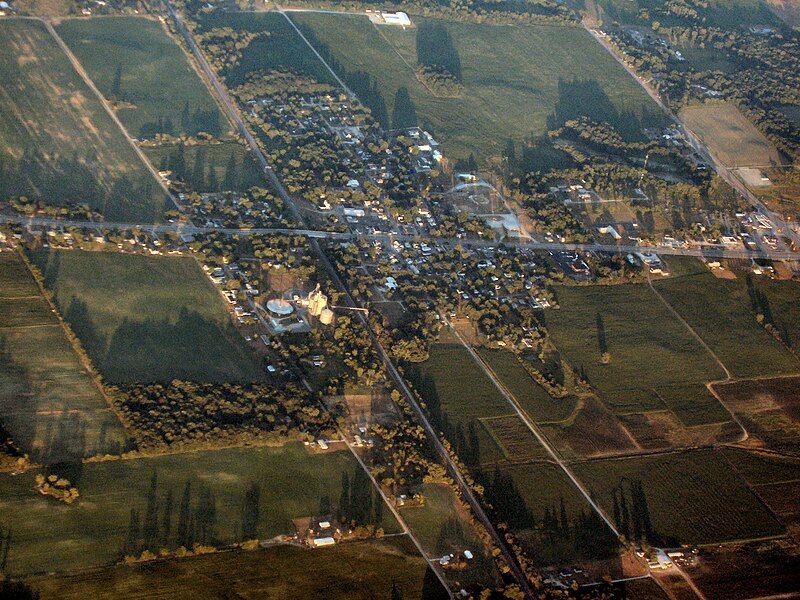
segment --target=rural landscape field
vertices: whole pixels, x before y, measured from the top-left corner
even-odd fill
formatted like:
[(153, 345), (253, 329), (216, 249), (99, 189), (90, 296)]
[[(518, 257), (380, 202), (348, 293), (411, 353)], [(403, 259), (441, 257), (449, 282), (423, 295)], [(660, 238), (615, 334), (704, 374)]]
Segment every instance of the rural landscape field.
[(558, 0), (373, 3), (140, 0), (6, 0), (0, 11), (0, 600), (247, 598), (554, 600), (791, 600), (800, 594), (800, 181), (800, 34), (794, 3), (769, 0)]

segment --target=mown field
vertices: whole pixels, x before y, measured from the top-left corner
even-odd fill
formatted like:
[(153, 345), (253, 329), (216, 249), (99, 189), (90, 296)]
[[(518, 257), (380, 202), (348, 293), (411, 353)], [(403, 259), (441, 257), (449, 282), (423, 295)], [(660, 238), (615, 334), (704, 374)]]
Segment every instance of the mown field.
[[(590, 383), (599, 391), (601, 398), (617, 413), (632, 413), (668, 408), (687, 426), (725, 421), (729, 420), (729, 415), (704, 387), (705, 382), (723, 378), (724, 374), (712, 357), (679, 320), (674, 317), (646, 284), (629, 284), (613, 286), (560, 286), (557, 291), (560, 309), (548, 310), (545, 314), (547, 325), (556, 345), (570, 364), (585, 372)], [(608, 354), (608, 364), (603, 363), (604, 352)]]
[[(135, 537), (138, 549), (143, 546), (149, 517), (157, 516), (156, 546), (174, 548), (181, 544), (182, 521), (196, 543), (223, 544), (242, 540), (247, 514), (253, 515), (255, 537), (266, 539), (282, 533), (294, 534), (292, 519), (336, 511), (342, 492), (342, 479), (345, 474), (352, 480), (358, 464), (349, 452), (334, 452), (311, 455), (300, 442), (276, 448), (243, 448), (84, 464), (65, 474), (80, 491), (80, 499), (71, 506), (37, 494), (33, 488), (35, 470), (19, 476), (0, 475), (0, 523), (13, 529), (13, 539), (8, 558), (8, 572), (16, 574), (71, 570), (112, 563), (120, 558), (129, 542), (132, 521), (138, 523)], [(382, 524), (389, 533), (399, 528), (388, 509), (382, 512)], [(154, 474), (156, 479), (155, 494), (151, 494)], [(154, 509), (149, 508), (152, 497)]]
[[(703, 339), (735, 376), (742, 377), (774, 375), (800, 372), (800, 360), (791, 354), (785, 346), (766, 331), (756, 320), (756, 296), (749, 290), (746, 276), (740, 274), (735, 281), (718, 279), (694, 259), (673, 257), (670, 261), (670, 269), (674, 265), (684, 274), (657, 281), (654, 285), (673, 307)], [(778, 319), (791, 319), (791, 313), (783, 313), (773, 310)]]
[(513, 410), (491, 381), (474, 361), (468, 351), (460, 344), (437, 343), (431, 346), (429, 359), (423, 363), (406, 365), (407, 376), (426, 404), (433, 423), (444, 432), (456, 448), (459, 455), (472, 456), (475, 460), (470, 462), (488, 463), (502, 459), (503, 453), (479, 419), (511, 414)]
[[(418, 124), (432, 131), (450, 159), (466, 158), (472, 153), (480, 160), (499, 154), (509, 138), (519, 141), (538, 135), (568, 119), (583, 114), (612, 122), (632, 138), (640, 135), (640, 123), (651, 124), (665, 122), (656, 107), (639, 87), (612, 58), (580, 28), (556, 27), (520, 27), (428, 20), (429, 24), (447, 29), (462, 67), (464, 91), (460, 98), (437, 97), (417, 79), (416, 29), (381, 27), (379, 31), (366, 17), (312, 13), (292, 13), (291, 17), (325, 58), (386, 126), (409, 125), (415, 112)], [(289, 66), (302, 70), (308, 68), (308, 56), (302, 55)], [(395, 101), (405, 93), (411, 100), (398, 106)], [(413, 17), (418, 26), (427, 20)]]
[(40, 294), (34, 280), (16, 253), (3, 252), (0, 258), (0, 421), (20, 449), (28, 453), (34, 461), (51, 462), (78, 460), (86, 456), (119, 452), (126, 447), (126, 436), (118, 419), (79, 361), (58, 320)]
[[(218, 144), (211, 144), (184, 146), (183, 157), (187, 171), (186, 182), (194, 191), (203, 192), (242, 191), (254, 186), (266, 187), (265, 178), (252, 154), (238, 142), (226, 142)], [(144, 146), (143, 151), (154, 166), (160, 170), (170, 170), (171, 159), (178, 156), (179, 146), (172, 145)], [(198, 176), (202, 172), (202, 179)]]
[(53, 292), (57, 305), (106, 381), (113, 383), (144, 381), (168, 381), (175, 378), (211, 382), (260, 380), (264, 373), (231, 324), (221, 296), (193, 259), (184, 257), (150, 257), (129, 254), (73, 251), (37, 251), (30, 256), (44, 275), (46, 286)]
[[(784, 532), (784, 527), (764, 506), (747, 486), (742, 477), (732, 468), (717, 450), (697, 450), (673, 454), (625, 459), (596, 460), (575, 464), (573, 470), (604, 508), (609, 515), (618, 514), (613, 508), (617, 497), (620, 507), (624, 496), (630, 517), (629, 536), (634, 532), (634, 521), (638, 520), (642, 531), (651, 530), (650, 540), (657, 545), (671, 547), (681, 544), (709, 544), (779, 535)], [(635, 486), (641, 486), (642, 495), (634, 494)]]
[(333, 547), (311, 550), (288, 546), (279, 546), (251, 552), (234, 551), (132, 566), (118, 566), (90, 573), (61, 577), (36, 578), (29, 582), (43, 600), (81, 600), (87, 597), (111, 600), (123, 597), (132, 600), (152, 598), (152, 590), (157, 589), (159, 598), (173, 600), (202, 597), (211, 600), (225, 600), (234, 595), (245, 598), (313, 598), (322, 597), (332, 600), (390, 600), (393, 583), (403, 598), (441, 599), (448, 597), (438, 580), (428, 569), (427, 563), (418, 555), (405, 538), (392, 538), (387, 540), (341, 544)]
[(0, 79), (3, 83), (0, 93), (0, 196), (26, 196), (56, 205), (87, 204), (103, 213), (108, 220), (153, 222), (159, 219), (171, 203), (100, 102), (72, 67), (68, 59), (39, 21), (9, 18), (0, 21)]
[(158, 133), (196, 135), (199, 131), (219, 136), (231, 131), (230, 125), (180, 47), (167, 33), (158, 21), (141, 17), (124, 17), (112, 16), (87, 19), (67, 19), (58, 24), (57, 31), (76, 56), (102, 94), (115, 104), (118, 115), (128, 131), (137, 138), (152, 138)]
[(781, 161), (778, 152), (768, 139), (758, 130), (736, 106), (728, 103), (710, 103), (702, 105), (689, 107), (681, 110), (681, 118), (685, 124), (712, 153), (718, 159), (728, 167), (735, 167), (780, 165)]

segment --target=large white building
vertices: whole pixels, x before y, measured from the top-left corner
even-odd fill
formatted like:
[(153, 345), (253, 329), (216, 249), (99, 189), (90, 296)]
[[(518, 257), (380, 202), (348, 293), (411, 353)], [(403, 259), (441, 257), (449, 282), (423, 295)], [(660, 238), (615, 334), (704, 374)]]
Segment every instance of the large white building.
[(386, 24), (394, 25), (398, 25), (404, 27), (411, 26), (411, 22), (409, 16), (404, 12), (399, 11), (397, 12), (382, 12), (381, 15), (383, 19)]

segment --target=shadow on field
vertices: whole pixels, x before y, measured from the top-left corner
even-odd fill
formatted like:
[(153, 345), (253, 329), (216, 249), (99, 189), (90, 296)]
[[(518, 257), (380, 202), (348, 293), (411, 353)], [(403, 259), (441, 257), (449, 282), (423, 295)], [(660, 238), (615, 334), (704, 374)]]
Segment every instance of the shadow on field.
[(199, 380), (211, 382), (245, 380), (248, 375), (235, 362), (220, 355), (219, 350), (227, 345), (229, 335), (222, 324), (205, 318), (197, 312), (183, 308), (173, 323), (169, 320), (123, 320), (112, 334), (104, 335), (99, 332), (90, 315), (86, 303), (73, 296), (63, 314), (105, 379), (112, 383), (123, 383), (169, 381), (174, 379)]
[(627, 140), (639, 140), (642, 136), (643, 122), (651, 122), (655, 120), (646, 113), (640, 116), (631, 112), (619, 111), (596, 79), (568, 80), (559, 79), (558, 86), (558, 97), (553, 112), (548, 116), (547, 126), (550, 131), (560, 128), (566, 121), (584, 117), (600, 122), (609, 122)]

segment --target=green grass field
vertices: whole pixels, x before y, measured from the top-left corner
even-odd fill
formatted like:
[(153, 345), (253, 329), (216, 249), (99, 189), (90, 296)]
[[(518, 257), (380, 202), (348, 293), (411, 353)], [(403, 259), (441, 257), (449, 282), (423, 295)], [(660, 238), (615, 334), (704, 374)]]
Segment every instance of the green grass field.
[(680, 543), (709, 544), (783, 534), (783, 527), (748, 488), (741, 476), (732, 469), (721, 454), (712, 450), (699, 450), (650, 457), (588, 461), (574, 465), (573, 470), (597, 499), (609, 515), (613, 515), (613, 494), (624, 490), (628, 505), (632, 505), (630, 490), (633, 483), (641, 483), (644, 494), (646, 510), (638, 509), (641, 515), (647, 513), (660, 545), (671, 547)]
[[(756, 315), (746, 281), (741, 276), (734, 280), (721, 280), (706, 270), (689, 270), (687, 274), (658, 281), (655, 285), (659, 291), (714, 351), (733, 374), (740, 377), (775, 375), (800, 372), (800, 361), (789, 352), (787, 348), (768, 333), (756, 322)], [(786, 324), (791, 323), (792, 330), (797, 330), (796, 307), (787, 312), (771, 311)], [(670, 264), (689, 263), (689, 267), (698, 264), (696, 260), (672, 258)], [(792, 289), (792, 294), (797, 294), (797, 286), (784, 286)]]
[(463, 509), (458, 506), (453, 490), (445, 485), (430, 483), (421, 485), (415, 492), (421, 493), (425, 499), (425, 505), (400, 509), (402, 517), (429, 556), (441, 556), (447, 553), (459, 554), (465, 550), (471, 550), (475, 557), (474, 562), (466, 572), (452, 572), (450, 579), (464, 585), (474, 582), (489, 585), (494, 577), (494, 569), (491, 559), (485, 554), (482, 542), (467, 519)]
[[(711, 356), (680, 321), (674, 317), (646, 284), (628, 284), (614, 286), (561, 286), (557, 290), (560, 309), (547, 311), (545, 315), (548, 328), (557, 346), (570, 364), (585, 371), (591, 384), (599, 390), (601, 398), (620, 414), (669, 408), (688, 426), (728, 420), (729, 416), (714, 398), (709, 395), (702, 383), (723, 378), (724, 374)], [(603, 350), (610, 354), (610, 364), (601, 364)]]
[(108, 220), (153, 222), (159, 219), (171, 203), (100, 102), (72, 67), (68, 59), (40, 21), (7, 18), (0, 21), (0, 80), (4, 82), (0, 92), (0, 197), (23, 195), (57, 205), (85, 203), (102, 212)]
[[(320, 507), (328, 502), (335, 512), (341, 494), (343, 473), (352, 480), (358, 464), (348, 451), (311, 455), (301, 443), (292, 443), (278, 448), (244, 448), (171, 455), (151, 458), (82, 464), (82, 469), (66, 475), (80, 490), (81, 498), (72, 507), (40, 495), (33, 490), (34, 471), (18, 476), (0, 476), (0, 522), (14, 531), (7, 569), (12, 573), (60, 572), (115, 562), (119, 558), (129, 532), (132, 508), (138, 512), (143, 524), (146, 520), (152, 477), (156, 473), (156, 495), (159, 519), (159, 545), (179, 546), (180, 514), (186, 486), (190, 486), (190, 511), (200, 519), (202, 497), (210, 490), (217, 506), (205, 541), (223, 544), (241, 540), (247, 492), (254, 484), (258, 489), (258, 507), (255, 532), (260, 540), (283, 533), (294, 534), (292, 519), (320, 514)], [(399, 531), (389, 509), (383, 511), (383, 524), (387, 532)], [(171, 514), (169, 534), (163, 524), (165, 514)], [(165, 509), (170, 490), (173, 501), (171, 510)], [(195, 541), (202, 541), (198, 520)]]
[(158, 596), (164, 600), (181, 600), (200, 597), (212, 600), (227, 600), (233, 595), (244, 598), (325, 598), (331, 600), (390, 600), (393, 583), (403, 598), (443, 599), (447, 597), (438, 580), (428, 569), (427, 564), (405, 538), (392, 538), (387, 540), (341, 544), (334, 547), (311, 550), (288, 546), (280, 546), (252, 552), (235, 551), (133, 566), (118, 566), (94, 572), (62, 577), (37, 578), (31, 581), (32, 587), (39, 592), (42, 600), (82, 600), (87, 597), (109, 600), (123, 598), (138, 600), (152, 597), (152, 590), (158, 589)]
[[(445, 432), (458, 451), (460, 446), (469, 445), (469, 430), (473, 429), (478, 441), (478, 462), (484, 463), (500, 460), (504, 455), (479, 419), (511, 414), (513, 410), (491, 381), (474, 361), (467, 350), (460, 344), (437, 343), (431, 346), (429, 359), (424, 363), (406, 366), (407, 377), (426, 403), (436, 425)], [(467, 455), (466, 448), (461, 447), (462, 453)], [(464, 443), (458, 442), (461, 437)]]
[[(636, 82), (581, 28), (537, 26), (504, 26), (413, 18), (418, 27), (405, 30), (398, 27), (374, 27), (366, 17), (312, 13), (294, 13), (290, 16), (311, 38), (323, 56), (331, 56), (338, 68), (338, 74), (355, 88), (367, 89), (372, 82), (379, 92), (362, 99), (376, 111), (376, 106), (385, 105), (385, 125), (392, 125), (396, 95), (402, 87), (407, 90), (421, 126), (429, 128), (444, 147), (445, 155), (452, 159), (465, 158), (472, 152), (480, 159), (498, 155), (510, 137), (518, 141), (542, 134), (550, 127), (557, 127), (565, 120), (584, 114), (611, 122), (630, 137), (639, 137), (641, 124), (650, 125), (664, 122), (664, 118)], [(462, 65), (464, 92), (461, 98), (435, 97), (416, 77), (417, 59), (416, 36), (423, 21), (446, 28)]]
[(575, 406), (575, 397), (559, 398), (553, 398), (539, 385), (533, 380), (514, 354), (505, 350), (482, 348), (477, 350), (481, 358), (485, 361), (508, 391), (519, 401), (523, 408), (536, 422), (541, 423), (563, 420), (569, 416)]
[(63, 20), (57, 27), (57, 31), (73, 52), (103, 95), (117, 104), (118, 116), (130, 133), (137, 138), (151, 138), (158, 132), (193, 135), (203, 132), (218, 136), (231, 132), (230, 126), (203, 82), (192, 67), (184, 53), (158, 21), (141, 17), (114, 17)]
[[(510, 496), (511, 501), (495, 500), (496, 505), (510, 502), (512, 506), (504, 511), (500, 508), (501, 518), (509, 518), (511, 529), (516, 532), (531, 559), (539, 566), (575, 564), (575, 560), (609, 558), (616, 556), (616, 544), (611, 531), (598, 517), (592, 528), (579, 535), (579, 522), (591, 515), (595, 515), (589, 503), (561, 469), (552, 463), (533, 463), (502, 468), (502, 473), (513, 482), (513, 491), (504, 490), (503, 497)], [(590, 549), (588, 540), (580, 541), (579, 536), (588, 534), (594, 543), (604, 537), (608, 554), (602, 557), (596, 553), (596, 548)], [(553, 535), (546, 524), (554, 517), (558, 523), (559, 531)], [(518, 502), (524, 503), (527, 519), (518, 513)]]
[[(188, 182), (196, 192), (211, 192), (232, 191), (224, 189), (226, 178), (233, 180), (233, 191), (242, 191), (254, 186), (267, 187), (267, 182), (252, 154), (238, 142), (227, 142), (219, 144), (213, 144), (186, 146), (184, 152), (185, 163), (192, 176)], [(177, 147), (169, 145), (145, 146), (143, 150), (153, 165), (161, 170), (168, 170), (169, 158), (177, 152)], [(201, 159), (203, 174), (203, 186), (199, 185), (194, 180), (195, 167), (198, 163), (198, 153), (204, 153)], [(228, 177), (228, 171), (232, 160), (235, 165), (232, 176)]]
[(15, 443), (35, 461), (48, 462), (78, 460), (86, 456), (120, 452), (126, 446), (126, 436), (119, 421), (81, 364), (56, 317), (40, 294), (35, 282), (16, 253), (0, 253), (0, 389), (0, 419)]
[(311, 75), (321, 82), (336, 84), (335, 79), (297, 34), (282, 15), (272, 12), (262, 12), (254, 13), (216, 11), (198, 16), (199, 31), (206, 31), (215, 28), (230, 27), (239, 31), (247, 31), (257, 33), (265, 32), (269, 34), (254, 40), (243, 52), (241, 60), (235, 67), (222, 73), (228, 85), (232, 87), (240, 85), (250, 73), (261, 70), (292, 69)]
[(263, 373), (241, 337), (232, 327), (221, 296), (193, 259), (184, 257), (153, 257), (116, 253), (69, 251), (56, 252), (40, 251), (32, 254), (32, 258), (44, 275), (46, 285), (54, 294), (60, 310), (75, 332), (105, 380), (114, 383), (142, 381), (168, 381), (175, 378), (211, 382), (257, 380), (262, 378)]

